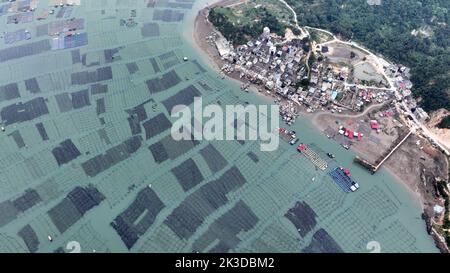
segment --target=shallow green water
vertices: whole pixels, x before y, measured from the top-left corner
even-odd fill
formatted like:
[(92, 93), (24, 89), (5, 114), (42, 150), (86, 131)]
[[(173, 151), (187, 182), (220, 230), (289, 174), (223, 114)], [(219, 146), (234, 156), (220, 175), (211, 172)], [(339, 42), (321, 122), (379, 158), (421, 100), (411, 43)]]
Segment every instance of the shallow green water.
[[(255, 104), (267, 104), (267, 99), (241, 92), (237, 83), (220, 79), (190, 40), (194, 17), (207, 1), (196, 1), (192, 9), (173, 9), (184, 13), (184, 21), (176, 22), (155, 21), (159, 26), (159, 36), (143, 37), (140, 29), (144, 23), (153, 22), (154, 10), (164, 10), (168, 7), (147, 8), (143, 1), (105, 0), (101, 1), (83, 1), (81, 6), (75, 7), (70, 17), (83, 17), (90, 44), (79, 48), (81, 55), (85, 54), (85, 64), (72, 62), (71, 53), (72, 49), (53, 51), (0, 63), (0, 86), (13, 82), (18, 82), (20, 98), (0, 102), (1, 107), (39, 97), (45, 97), (49, 113), (31, 120), (8, 125), (0, 137), (0, 155), (3, 171), (0, 180), (0, 201), (6, 209), (28, 189), (36, 189), (41, 200), (0, 227), (0, 251), (32, 251), (18, 231), (29, 225), (36, 237), (28, 235), (28, 244), (37, 245), (31, 238), (38, 239), (37, 252), (67, 251), (66, 246), (69, 241), (78, 241), (82, 252), (123, 252), (185, 252), (219, 250), (239, 252), (299, 252), (309, 245), (317, 230), (324, 229), (341, 249), (348, 252), (368, 252), (365, 245), (371, 241), (379, 241), (382, 252), (436, 252), (432, 239), (427, 235), (424, 222), (420, 218), (420, 206), (407, 189), (383, 170), (373, 176), (352, 163), (354, 154), (341, 148), (338, 144), (326, 138), (306, 120), (300, 118), (293, 128), (304, 143), (314, 144), (317, 150), (335, 153), (336, 161), (329, 164), (350, 167), (353, 176), (361, 186), (359, 192), (348, 194), (342, 192), (325, 172), (317, 171), (307, 159), (296, 152), (295, 148), (282, 141), (278, 151), (271, 153), (260, 152), (258, 142), (216, 141), (209, 143), (204, 141), (177, 157), (157, 163), (149, 148), (170, 134), (170, 129), (147, 139), (142, 123), (162, 113), (170, 118), (162, 102), (192, 84), (201, 92), (205, 103), (221, 101), (222, 105), (249, 102)], [(132, 134), (128, 121), (130, 114), (125, 111), (142, 104), (148, 117), (140, 124), (142, 143), (136, 151), (93, 177), (83, 169), (83, 163), (130, 138)], [(99, 204), (91, 207), (63, 231), (49, 211), (56, 210), (77, 185), (86, 188), (90, 183), (105, 197)], [(153, 220), (148, 212), (158, 205), (153, 203), (154, 197), (139, 205), (145, 208), (127, 224), (134, 234), (139, 234), (129, 250), (111, 224), (149, 186), (165, 207), (156, 212)], [(246, 181), (226, 194), (226, 202), (217, 206), (211, 204), (222, 198), (214, 192), (221, 186), (210, 187), (211, 192), (200, 198), (196, 194), (219, 178), (235, 165)], [(73, 85), (70, 80), (73, 73), (92, 70), (106, 66), (111, 66), (113, 79), (97, 82), (109, 86), (106, 93), (93, 93), (89, 84)], [(298, 201), (306, 202), (315, 214), (315, 223), (302, 237), (285, 215)], [(202, 175), (203, 180), (185, 191), (171, 169), (192, 158)], [(62, 112), (55, 96), (62, 93), (78, 91), (88, 88), (90, 104), (80, 108)], [(172, 216), (183, 203), (188, 205), (179, 210), (195, 223), (195, 212), (207, 214), (193, 231), (182, 237), (168, 219), (181, 218)], [(145, 82), (172, 69), (178, 75), (181, 83), (157, 93), (150, 93)], [(81, 154), (59, 167), (51, 151), (66, 139), (71, 139)], [(228, 163), (219, 170), (214, 172), (199, 151), (211, 143)], [(4, 25), (8, 32), (25, 27), (34, 33), (35, 26), (58, 20), (54, 16), (44, 21), (14, 25)], [(173, 64), (166, 58), (156, 59), (161, 72), (156, 72), (148, 59), (172, 51), (177, 61)], [(28, 91), (23, 81), (36, 77), (42, 92), (36, 94)], [(120, 19), (129, 19), (132, 9), (136, 9), (136, 27), (120, 26)], [(106, 63), (103, 50), (119, 47), (117, 57)], [(39, 122), (43, 123), (49, 139), (44, 141), (40, 137), (34, 125)], [(11, 135), (17, 129), (26, 146), (20, 148)], [(127, 67), (128, 63), (136, 63), (139, 70), (132, 74)], [(74, 210), (58, 210), (68, 218), (72, 219)], [(98, 99), (104, 99), (104, 111), (98, 112)], [(249, 151), (258, 156), (257, 164), (250, 159)], [(49, 37), (44, 37), (15, 43), (19, 45)], [(38, 11), (47, 7), (46, 1), (40, 1)], [(182, 62), (183, 56), (189, 56), (189, 62)], [(0, 17), (3, 26), (7, 14)], [(193, 62), (197, 59), (204, 71)], [(3, 43), (0, 49), (12, 47)], [(210, 204), (202, 203), (211, 196)], [(80, 206), (89, 203), (84, 198)], [(48, 234), (53, 237), (52, 243), (47, 238)], [(202, 89), (205, 83), (211, 90)]]

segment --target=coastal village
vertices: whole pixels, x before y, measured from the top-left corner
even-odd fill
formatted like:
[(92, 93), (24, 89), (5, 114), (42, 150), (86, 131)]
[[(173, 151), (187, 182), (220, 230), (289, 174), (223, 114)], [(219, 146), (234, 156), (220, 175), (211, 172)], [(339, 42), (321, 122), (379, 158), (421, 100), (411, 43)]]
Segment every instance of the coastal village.
[[(226, 62), (221, 68), (224, 73), (238, 75), (242, 79), (258, 87), (258, 92), (265, 92), (277, 98), (277, 103), (283, 99), (287, 101), (289, 105), (303, 106), (306, 112), (312, 113), (318, 111), (328, 111), (332, 113), (361, 112), (369, 106), (376, 104), (381, 104), (405, 100), (410, 108), (415, 110), (416, 118), (425, 122), (429, 117), (426, 112), (418, 106), (411, 94), (412, 83), (409, 79), (410, 75), (408, 67), (393, 65), (383, 67), (388, 75), (395, 79), (395, 88), (401, 91), (397, 93), (391, 88), (386, 87), (381, 81), (374, 84), (382, 86), (366, 85), (351, 75), (349, 67), (324, 61), (324, 56), (329, 50), (328, 46), (317, 45), (315, 51), (319, 56), (316, 61), (310, 62), (310, 53), (304, 50), (307, 46), (305, 40), (294, 38), (287, 41), (271, 32), (269, 27), (265, 27), (262, 34), (258, 39), (250, 41), (246, 44), (235, 47), (216, 31), (207, 38), (214, 43), (221, 58)], [(291, 124), (298, 113), (291, 107), (283, 107), (282, 114), (286, 123)], [(371, 122), (373, 129), (379, 129), (376, 120)], [(249, 84), (243, 84), (242, 89), (248, 92)], [(385, 113), (389, 116), (393, 115), (393, 111)]]
[[(329, 129), (325, 132), (329, 138), (339, 135), (344, 136), (348, 139), (360, 141), (368, 130), (373, 130), (378, 134), (384, 131), (392, 131), (393, 127), (401, 128), (406, 121), (404, 117), (413, 118), (394, 103), (398, 101), (404, 101), (409, 109), (414, 109), (415, 118), (425, 122), (429, 117), (425, 111), (419, 107), (411, 94), (412, 85), (408, 68), (400, 65), (391, 65), (383, 67), (385, 73), (394, 79), (395, 87), (387, 87), (387, 80), (381, 80), (377, 82), (356, 79), (348, 66), (327, 61), (326, 53), (331, 49), (326, 45), (316, 45), (313, 52), (319, 56), (315, 61), (311, 62), (311, 52), (305, 51), (309, 46), (306, 39), (294, 38), (287, 40), (271, 32), (269, 27), (265, 27), (260, 37), (245, 44), (235, 47), (218, 32), (213, 32), (207, 39), (216, 46), (217, 51), (224, 63), (221, 68), (221, 72), (244, 81), (240, 89), (248, 92), (250, 85), (255, 86), (258, 91), (275, 98), (275, 103), (280, 104), (280, 114), (287, 125), (291, 125), (303, 110), (308, 113), (325, 112), (343, 114), (361, 113), (373, 106), (379, 106), (385, 110), (366, 122), (367, 129), (353, 130), (342, 125), (336, 126), (336, 130)], [(342, 146), (347, 149), (353, 143), (350, 141), (340, 141)], [(393, 120), (389, 126), (382, 121), (387, 117)], [(349, 58), (355, 58), (356, 54), (351, 50)], [(366, 85), (362, 83), (371, 83), (374, 85)]]
[[(241, 90), (247, 92), (254, 90), (272, 98), (276, 104), (280, 104), (280, 115), (287, 126), (291, 126), (300, 115), (311, 115), (315, 113), (329, 113), (325, 128), (321, 128), (327, 137), (334, 140), (347, 150), (354, 145), (366, 155), (374, 155), (367, 158), (356, 157), (354, 161), (374, 174), (397, 150), (400, 155), (406, 150), (414, 150), (415, 163), (403, 163), (409, 165), (418, 164), (441, 170), (436, 176), (437, 181), (422, 185), (424, 191), (437, 192), (435, 196), (428, 198), (427, 215), (435, 215), (431, 218), (425, 217), (430, 233), (435, 235), (438, 242), (444, 242), (444, 238), (437, 234), (433, 228), (439, 229), (445, 220), (446, 194), (436, 190), (432, 185), (442, 180), (438, 175), (446, 176), (445, 156), (442, 165), (437, 166), (423, 154), (436, 154), (433, 149), (440, 150), (443, 155), (449, 156), (447, 149), (426, 133), (421, 125), (429, 120), (429, 116), (418, 104), (412, 95), (412, 86), (410, 69), (405, 66), (391, 63), (351, 44), (339, 41), (335, 38), (322, 41), (314, 41), (302, 33), (295, 36), (288, 28), (284, 38), (271, 31), (270, 26), (264, 26), (259, 37), (251, 39), (245, 44), (237, 45), (230, 42), (215, 28), (204, 38), (210, 47), (214, 47), (220, 61), (216, 61), (222, 74), (242, 81)], [(349, 170), (341, 167), (328, 173), (343, 190), (349, 192), (356, 191), (359, 187), (358, 183), (350, 178)], [(296, 148), (313, 162), (316, 168), (326, 169), (325, 161), (311, 149), (304, 153), (307, 146), (302, 143)], [(299, 142), (295, 132), (280, 127), (280, 136), (287, 135), (289, 144), (293, 145)], [(413, 174), (423, 180), (424, 167), (421, 173)], [(445, 249), (445, 243), (441, 243), (441, 249)], [(326, 154), (330, 157), (335, 158), (333, 154)], [(402, 150), (401, 145), (408, 146)]]

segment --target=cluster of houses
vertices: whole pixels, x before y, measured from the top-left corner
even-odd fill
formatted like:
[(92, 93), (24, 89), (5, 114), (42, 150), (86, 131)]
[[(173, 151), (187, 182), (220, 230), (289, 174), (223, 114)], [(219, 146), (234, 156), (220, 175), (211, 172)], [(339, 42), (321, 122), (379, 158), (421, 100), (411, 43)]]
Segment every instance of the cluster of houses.
[(385, 71), (387, 75), (395, 79), (394, 81), (395, 87), (398, 91), (395, 98), (399, 101), (404, 101), (408, 107), (418, 120), (422, 122), (429, 120), (429, 115), (420, 107), (418, 105), (412, 94), (411, 89), (413, 85), (410, 79), (411, 75), (410, 74), (410, 68), (400, 65), (391, 65), (385, 68)]
[[(374, 102), (382, 102), (391, 98), (391, 94), (387, 91), (381, 91), (377, 89), (362, 89), (347, 83), (351, 77), (348, 67), (331, 64), (323, 61), (323, 57), (319, 57), (317, 61), (311, 62), (307, 41), (296, 38), (286, 41), (270, 32), (269, 28), (265, 27), (262, 34), (256, 39), (250, 41), (246, 44), (235, 47), (219, 34), (213, 37), (217, 50), (225, 63), (222, 67), (223, 73), (234, 73), (254, 84), (261, 87), (258, 91), (263, 92), (263, 88), (268, 93), (281, 97), (300, 105), (304, 105), (309, 113), (318, 110), (329, 110), (333, 112), (346, 110), (361, 111), (365, 105)], [(327, 47), (323, 46), (320, 51), (327, 52)]]

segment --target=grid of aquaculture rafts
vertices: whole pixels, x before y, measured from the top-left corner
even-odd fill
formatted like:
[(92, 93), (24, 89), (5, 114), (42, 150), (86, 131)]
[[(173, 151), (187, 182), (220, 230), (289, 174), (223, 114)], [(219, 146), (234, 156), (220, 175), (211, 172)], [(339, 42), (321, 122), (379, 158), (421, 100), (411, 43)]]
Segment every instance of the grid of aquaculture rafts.
[(144, 189), (140, 190), (132, 203), (121, 213), (115, 218), (111, 225), (116, 231), (125, 245), (129, 250), (137, 241), (147, 230), (154, 222), (158, 214), (165, 206), (154, 191), (149, 187), (145, 187)]
[[(235, 205), (243, 214), (248, 213), (253, 216), (248, 218), (255, 220), (248, 223), (240, 223), (246, 227), (241, 230), (246, 231), (252, 230), (252, 234), (256, 231), (255, 228), (259, 228), (257, 224), (261, 223), (274, 215), (273, 213), (278, 208), (266, 207), (270, 200), (264, 197), (265, 204), (258, 204), (263, 199), (255, 198), (251, 198), (261, 189), (258, 185), (263, 175), (260, 170), (267, 170), (276, 158), (271, 154), (259, 152), (257, 143), (242, 146), (236, 141), (232, 143), (238, 149), (240, 145), (241, 147), (237, 153), (237, 157), (235, 162), (239, 167), (240, 172), (246, 177), (247, 183), (236, 191), (226, 195), (231, 202), (239, 202)], [(193, 250), (208, 251), (212, 252), (219, 251), (224, 251), (230, 248), (238, 247), (242, 241), (243, 245), (246, 243), (250, 235), (244, 232), (237, 238), (231, 237), (225, 240), (219, 236), (220, 242), (215, 245), (210, 245), (212, 242), (206, 239), (205, 243), (198, 238), (193, 245)], [(209, 226), (209, 231), (205, 234), (201, 235), (201, 238), (215, 237), (210, 233), (215, 234), (224, 226), (224, 221), (220, 221)], [(233, 215), (236, 219), (236, 225), (239, 226), (239, 221), (244, 221), (232, 211), (224, 214), (224, 218)], [(256, 156), (258, 159), (255, 163)], [(247, 155), (251, 152), (251, 156)], [(224, 144), (223, 148), (226, 148)], [(249, 151), (252, 147), (253, 149)], [(266, 212), (272, 210), (268, 213)]]
[(13, 43), (29, 39), (31, 38), (31, 33), (25, 29), (20, 29), (13, 32), (7, 32), (4, 36), (5, 45), (6, 44), (13, 44)]
[[(72, 241), (78, 242), (80, 244), (81, 252), (86, 253), (92, 252), (96, 252), (101, 253), (110, 252), (110, 250), (105, 242), (102, 238), (101, 234), (93, 227), (91, 222), (89, 220), (87, 223), (82, 225), (68, 240), (69, 242)], [(62, 252), (60, 251), (69, 252), (74, 251), (74, 248), (67, 248), (72, 245), (66, 245), (66, 247), (61, 247), (55, 250), (55, 252)]]
[(94, 186), (89, 186), (85, 188), (79, 187), (74, 188), (64, 199), (55, 206), (48, 211), (48, 215), (49, 215), (53, 223), (57, 228), (60, 233), (64, 232), (78, 221), (87, 212), (100, 204), (105, 198)]
[(407, 229), (400, 221), (396, 220), (387, 227), (382, 229), (374, 236), (373, 240), (374, 240), (380, 243), (381, 250), (382, 252), (401, 253), (419, 253), (420, 251), (416, 245), (416, 239)]
[(99, 190), (103, 192), (106, 198), (107, 203), (113, 208), (127, 197), (135, 195), (135, 190), (149, 184), (146, 179), (153, 174), (158, 171), (157, 167), (153, 165), (151, 157), (146, 149), (142, 148), (130, 158), (115, 166), (115, 172), (106, 172), (100, 177), (100, 181), (98, 183)]
[(227, 89), (225, 84), (221, 81), (215, 77), (213, 77), (210, 73), (203, 75), (196, 83), (197, 86), (201, 89), (203, 94), (207, 94), (215, 92), (221, 92), (226, 90)]
[[(345, 195), (338, 187), (330, 186), (328, 181), (319, 180), (320, 186), (314, 189), (306, 195), (304, 200), (312, 207), (317, 215), (317, 218), (320, 219), (319, 222), (323, 221), (336, 211), (336, 208), (341, 208), (344, 202)], [(330, 179), (327, 175), (324, 179)]]
[[(175, 233), (178, 238), (175, 242), (183, 238), (187, 238), (194, 234), (200, 223), (208, 219), (209, 215), (217, 210), (226, 203), (224, 193), (232, 189), (223, 188), (226, 179), (228, 182), (233, 176), (235, 181), (241, 181), (240, 173), (235, 167), (226, 169), (227, 161), (219, 148), (215, 148), (222, 142), (215, 142), (214, 145), (210, 143), (200, 149), (200, 153), (193, 156), (191, 161), (189, 157), (176, 167), (172, 169), (172, 175), (167, 174), (160, 177), (151, 182), (152, 188), (156, 190), (163, 200), (170, 202), (177, 200), (184, 200), (178, 195), (182, 194), (181, 189), (189, 190), (198, 185), (185, 184), (185, 179), (178, 175), (182, 173), (189, 175), (196, 181), (200, 180), (200, 171), (203, 178), (200, 188), (196, 190), (180, 204), (177, 210), (173, 212), (165, 222), (169, 229), (160, 227), (143, 243), (145, 251), (170, 251), (179, 246), (175, 243), (169, 246), (166, 241), (159, 241), (156, 236), (167, 238)], [(209, 196), (214, 196), (215, 200), (212, 204), (217, 203), (212, 208), (204, 201), (209, 200)], [(183, 214), (191, 215), (195, 221), (184, 221)], [(186, 164), (192, 165), (195, 164), (196, 168), (185, 169)], [(198, 206), (192, 207), (188, 205), (193, 202), (200, 202)], [(177, 191), (171, 191), (175, 187)], [(176, 221), (179, 225), (173, 225)], [(165, 245), (154, 245), (158, 243)], [(217, 162), (209, 162), (213, 160)], [(194, 173), (191, 172), (196, 169)]]
[(158, 73), (161, 72), (160, 68), (157, 62), (155, 57), (153, 57), (149, 59), (149, 61), (153, 70), (154, 73)]
[(191, 238), (192, 236), (205, 220), (208, 217), (221, 207), (229, 202), (227, 195), (231, 192), (238, 190), (246, 183), (246, 179), (242, 175), (238, 168), (234, 166), (227, 170), (218, 178), (208, 183), (203, 185), (188, 196), (183, 201), (165, 220), (164, 223), (170, 227), (180, 238), (187, 239)]
[[(6, 162), (1, 165), (5, 168), (2, 173), (2, 182), (0, 185), (0, 190), (3, 195), (8, 196), (16, 194), (19, 190), (27, 188), (29, 181), (33, 181), (44, 177), (52, 172), (57, 166), (56, 162), (51, 154), (50, 148), (40, 150), (41, 154), (34, 154), (24, 161), (19, 157), (11, 156), (8, 158), (10, 162)], [(11, 148), (17, 149), (16, 145), (11, 142)], [(24, 169), (30, 170), (26, 172), (20, 171)]]
[(179, 105), (189, 105), (193, 103), (195, 97), (199, 97), (201, 94), (199, 90), (194, 86), (192, 85), (187, 86), (189, 87), (184, 88), (180, 91), (174, 95), (167, 99), (162, 102), (162, 103), (168, 112), (171, 113), (174, 106)]
[(222, 253), (227, 252), (233, 249), (236, 249), (241, 242), (241, 237), (245, 237), (247, 232), (253, 229), (259, 220), (248, 206), (243, 201), (239, 201), (233, 205), (233, 207), (224, 213), (216, 220), (210, 224), (206, 232), (205, 232), (195, 240), (192, 246), (192, 251), (210, 252), (217, 253)]
[(175, 70), (179, 76), (179, 77), (185, 81), (191, 80), (198, 77), (206, 72), (206, 70), (195, 61), (188, 61), (190, 62), (185, 62), (184, 65), (179, 66), (175, 68)]
[(311, 242), (306, 247), (302, 249), (302, 252), (309, 253), (338, 253), (343, 252), (342, 248), (335, 241), (326, 230), (321, 228), (322, 229), (319, 229), (313, 234)]
[(165, 46), (165, 51), (170, 48), (175, 48), (180, 46), (184, 43), (183, 42), (180, 36), (178, 35), (174, 36), (172, 36), (162, 37), (161, 40), (163, 43), (164, 48)]
[(146, 81), (147, 86), (150, 93), (153, 94), (163, 91), (165, 91), (181, 82), (182, 80), (177, 74), (174, 70), (172, 70), (167, 72), (160, 76), (150, 79)]
[(191, 9), (195, 0), (165, 0), (163, 1), (158, 1), (155, 6), (156, 7), (161, 7), (174, 8), (174, 9), (178, 8), (187, 9)]
[(306, 202), (302, 201), (303, 202), (297, 201), (293, 207), (288, 210), (284, 216), (293, 224), (299, 233), (301, 237), (305, 237), (310, 231), (314, 229), (317, 223), (316, 216), (317, 216), (315, 212)]
[(153, 22), (151, 23), (144, 23), (141, 29), (141, 35), (144, 37), (156, 37), (160, 36), (159, 24)]
[(14, 24), (31, 23), (34, 19), (34, 13), (30, 12), (25, 12), (23, 13), (19, 13), (7, 16), (7, 24)]
[[(157, 192), (160, 199), (166, 204), (171, 205), (179, 202), (185, 197), (187, 188), (183, 188), (180, 182), (172, 172), (168, 172), (155, 178), (150, 179), (147, 181), (149, 186)], [(197, 182), (200, 183), (204, 181), (202, 180)]]
[(158, 23), (159, 27), (160, 36), (163, 37), (169, 37), (171, 36), (176, 37), (180, 34), (178, 34), (179, 24), (167, 23), (162, 23), (160, 22)]
[[(210, 176), (226, 167), (226, 162), (212, 145), (210, 144), (201, 149), (201, 154), (207, 155), (210, 159), (214, 157), (222, 163), (219, 165), (215, 164), (213, 168), (215, 172), (208, 171), (212, 169), (202, 158), (204, 157), (199, 154), (196, 154), (191, 158), (186, 159), (174, 167), (170, 172), (158, 177), (151, 181), (148, 181), (151, 188), (158, 192), (158, 196), (164, 204), (171, 204), (179, 202), (185, 198), (187, 192), (201, 184), (207, 183), (212, 177)], [(134, 245), (138, 239), (136, 237), (132, 244)]]
[(343, 249), (348, 252), (365, 252), (367, 251), (366, 247), (368, 242), (371, 241), (375, 234), (371, 228), (367, 226), (361, 218), (355, 212), (356, 208), (351, 207), (332, 216), (331, 219), (327, 219), (324, 228), (329, 234), (337, 243)]
[[(333, 236), (346, 251), (364, 252), (368, 251), (366, 248), (367, 243), (374, 240), (378, 241), (382, 246), (384, 251), (414, 252), (418, 251), (415, 245), (416, 240), (398, 220), (391, 223), (385, 228), (380, 228), (379, 224), (398, 212), (398, 205), (383, 191), (378, 187), (374, 187), (357, 198), (352, 204), (351, 208), (332, 217), (332, 221), (327, 221), (327, 228)], [(346, 225), (348, 232), (341, 232)]]
[(32, 42), (22, 45), (6, 48), (0, 50), (0, 62), (5, 62), (11, 60), (28, 56), (36, 55), (41, 53), (49, 51), (51, 48), (50, 40), (46, 39), (47, 40), (42, 40), (34, 42)]
[(241, 250), (245, 252), (262, 253), (272, 252), (273, 253), (294, 253), (299, 251), (299, 246), (304, 244), (302, 239), (296, 232), (292, 232), (292, 228), (288, 226), (279, 220), (275, 220), (262, 231), (262, 233), (253, 240), (247, 244)]
[(374, 186), (374, 187), (360, 195), (358, 197), (353, 203), (353, 207), (358, 208), (355, 212), (366, 224), (374, 230), (377, 230), (378, 226), (386, 219), (391, 216), (397, 213), (398, 211), (399, 204), (397, 204), (378, 186)]
[[(279, 201), (282, 204), (289, 204), (293, 198), (305, 195), (310, 189), (316, 186), (312, 180), (316, 172), (311, 162), (306, 158), (294, 154), (285, 161), (277, 172), (269, 179), (265, 181), (263, 187), (269, 191), (274, 199)], [(273, 181), (277, 181), (277, 183), (273, 183)], [(294, 172), (291, 170), (297, 170)]]
[(18, 241), (6, 234), (0, 234), (0, 251), (3, 253), (14, 253), (12, 252), (22, 253), (27, 252), (27, 248), (18, 242)]
[(157, 21), (170, 22), (178, 22), (184, 19), (184, 13), (178, 10), (165, 9), (159, 10), (161, 9), (156, 9), (153, 14), (153, 20)]
[(167, 70), (172, 67), (180, 63), (181, 63), (181, 57), (177, 54), (179, 54), (179, 50), (175, 50), (162, 54), (158, 56), (159, 63), (160, 63), (164, 70)]
[(56, 16), (58, 18), (69, 18), (73, 10), (73, 6), (65, 6), (60, 9), (59, 10)]
[[(236, 167), (232, 167), (225, 170), (219, 177), (201, 185), (183, 199), (181, 199), (179, 204), (164, 221), (163, 225), (156, 227), (154, 232), (149, 235), (144, 241), (142, 251), (180, 251), (186, 245), (181, 242), (187, 240), (193, 240), (197, 230), (204, 224), (209, 225), (207, 222), (211, 220), (211, 215), (216, 214), (221, 215), (221, 208), (229, 202), (226, 196), (230, 192), (239, 189), (245, 183), (245, 179)], [(165, 241), (161, 240), (157, 238), (163, 238), (170, 239), (173, 243), (169, 244)]]
[(336, 168), (328, 172), (328, 173), (333, 180), (343, 191), (347, 193), (352, 192), (351, 188), (355, 182), (353, 179), (343, 172), (345, 171), (340, 168), (342, 167), (336, 167)]
[[(47, 246), (52, 243), (47, 240), (40, 240), (37, 238), (47, 238), (48, 235), (56, 236), (76, 223), (80, 218), (84, 214), (91, 209), (96, 206), (103, 200), (103, 197), (92, 185), (85, 188), (77, 187), (71, 191), (63, 200), (56, 205), (47, 213), (43, 213), (34, 219), (28, 224), (24, 226), (18, 231), (18, 235), (22, 238), (29, 251), (34, 252), (39, 248)], [(60, 195), (62, 190), (61, 185), (57, 184), (52, 179), (38, 186), (36, 192), (42, 200), (44, 204), (56, 198)], [(70, 178), (65, 181), (72, 181)], [(78, 239), (83, 241), (83, 238)], [(72, 187), (72, 185), (65, 187)]]

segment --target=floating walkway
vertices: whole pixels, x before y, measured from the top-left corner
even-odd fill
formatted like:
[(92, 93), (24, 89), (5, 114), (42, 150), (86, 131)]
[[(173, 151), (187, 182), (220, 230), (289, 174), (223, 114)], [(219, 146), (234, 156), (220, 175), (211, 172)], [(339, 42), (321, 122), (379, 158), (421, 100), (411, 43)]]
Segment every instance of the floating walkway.
[(323, 159), (313, 150), (306, 145), (304, 144), (300, 144), (297, 148), (298, 151), (303, 154), (317, 167), (322, 170), (324, 170), (328, 167), (328, 163)]
[(333, 170), (328, 173), (335, 182), (343, 191), (348, 193), (356, 191), (359, 187), (358, 183), (351, 179), (348, 169), (344, 169), (340, 167), (337, 167), (337, 168)]

